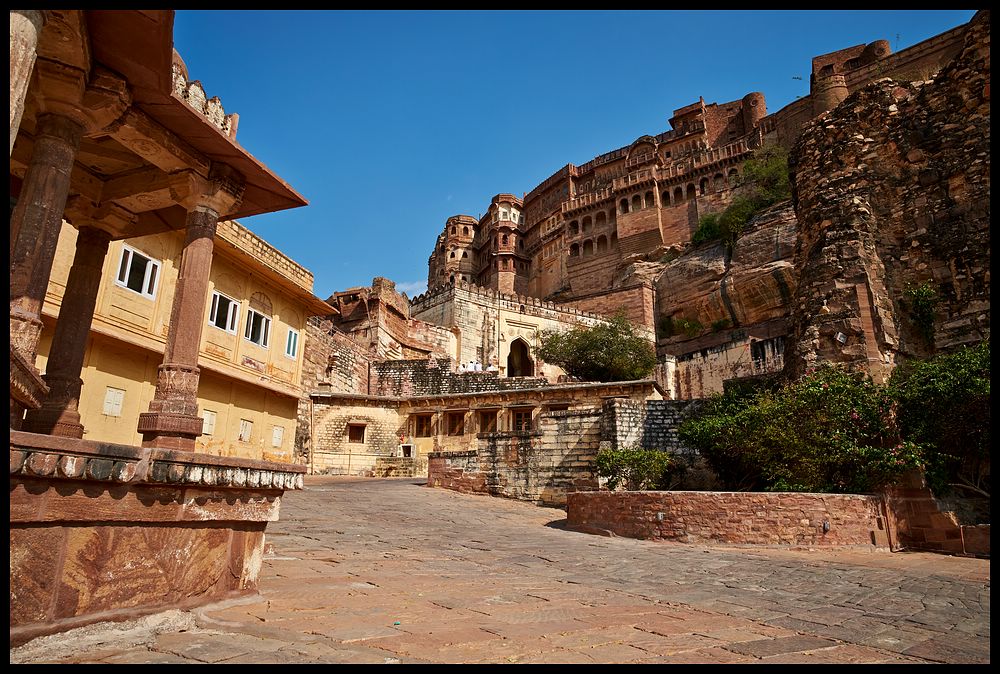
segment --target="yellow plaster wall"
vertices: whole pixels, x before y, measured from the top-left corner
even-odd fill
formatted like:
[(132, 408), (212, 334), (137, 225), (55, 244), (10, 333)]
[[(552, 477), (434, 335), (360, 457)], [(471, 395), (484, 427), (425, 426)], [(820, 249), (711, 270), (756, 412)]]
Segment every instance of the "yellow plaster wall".
[[(210, 290), (206, 304), (199, 361), (202, 370), (199, 392), (199, 412), (209, 408), (217, 413), (216, 432), (197, 441), (198, 451), (222, 455), (292, 462), (294, 439), (308, 306), (301, 297), (289, 292), (265, 276), (262, 269), (217, 247), (210, 276)], [(142, 438), (136, 430), (139, 413), (146, 411), (155, 389), (156, 373), (162, 359), (183, 244), (183, 233), (173, 232), (112, 242), (106, 258), (82, 375), (84, 383), (79, 413), (88, 439), (137, 445)], [(75, 251), (77, 230), (64, 222), (60, 235), (44, 308), (45, 327), (40, 343), (36, 366), (44, 373), (55, 323)], [(155, 295), (152, 299), (114, 284), (125, 243), (161, 264)], [(253, 294), (263, 294), (271, 304), (269, 345), (266, 349), (242, 337)], [(235, 336), (208, 323), (212, 290), (217, 290), (241, 303)], [(125, 390), (120, 418), (103, 414), (107, 387)], [(292, 359), (284, 354), (289, 327), (299, 332), (297, 355)], [(250, 443), (237, 441), (241, 418), (253, 421), (254, 429)], [(272, 427), (278, 425), (284, 428), (281, 447), (272, 447)]]

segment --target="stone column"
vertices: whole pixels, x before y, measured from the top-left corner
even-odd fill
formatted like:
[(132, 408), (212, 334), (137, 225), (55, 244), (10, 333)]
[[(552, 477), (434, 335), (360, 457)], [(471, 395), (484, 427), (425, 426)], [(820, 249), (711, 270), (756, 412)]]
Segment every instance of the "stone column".
[[(10, 343), (12, 358), (20, 359), (28, 367), (33, 368), (42, 326), (41, 313), (70, 184), (70, 174), (84, 128), (72, 119), (48, 113), (39, 117), (33, 152), (23, 183), (18, 203), (11, 217), (10, 301)], [(12, 421), (18, 415), (12, 409)], [(13, 424), (19, 426), (19, 417)]]
[(38, 37), (45, 20), (44, 12), (40, 10), (10, 10), (10, 153), (12, 151), (19, 128), (25, 105), (25, 98), (36, 58), (36, 52)]
[(219, 217), (242, 197), (242, 178), (226, 167), (213, 167), (213, 180), (206, 180), (190, 172), (177, 178), (170, 188), (187, 206), (186, 239), (173, 301), (163, 362), (158, 370), (156, 390), (148, 412), (140, 414), (138, 429), (143, 436), (142, 446), (191, 451), (195, 449), (195, 441), (202, 431), (202, 420), (198, 413), (197, 395), (200, 376), (198, 361), (201, 337), (206, 318), (207, 297), (215, 234)]
[(44, 379), (50, 390), (40, 409), (28, 411), (23, 428), (28, 431), (70, 437), (82, 438), (84, 431), (78, 410), (82, 381), (80, 376), (100, 285), (104, 261), (109, 247), (110, 235), (98, 229), (86, 227), (80, 229), (74, 257), (54, 334)]

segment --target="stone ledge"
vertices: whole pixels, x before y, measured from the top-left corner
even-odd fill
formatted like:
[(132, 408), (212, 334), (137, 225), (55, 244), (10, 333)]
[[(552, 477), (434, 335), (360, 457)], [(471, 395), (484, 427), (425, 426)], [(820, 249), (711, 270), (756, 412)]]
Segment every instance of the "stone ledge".
[(18, 476), (103, 482), (160, 484), (166, 486), (185, 486), (202, 485), (215, 488), (292, 490), (302, 489), (305, 466), (152, 448), (143, 448), (84, 440), (43, 435), (11, 430), (10, 435), (10, 476)]

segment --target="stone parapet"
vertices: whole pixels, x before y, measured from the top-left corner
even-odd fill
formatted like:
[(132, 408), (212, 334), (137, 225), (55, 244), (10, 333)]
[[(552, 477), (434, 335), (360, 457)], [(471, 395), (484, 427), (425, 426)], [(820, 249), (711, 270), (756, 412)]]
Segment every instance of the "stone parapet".
[(171, 608), (187, 608), (256, 591), (267, 522), (277, 521), (282, 491), (302, 488), (303, 466), (138, 447), (10, 431), (10, 644), (15, 645), (35, 637), (100, 621), (126, 619)]
[(865, 495), (770, 492), (589, 492), (567, 493), (567, 520), (570, 528), (593, 533), (598, 531), (631, 538), (689, 543), (719, 543), (735, 545), (781, 545), (890, 547), (889, 526), (881, 496)]

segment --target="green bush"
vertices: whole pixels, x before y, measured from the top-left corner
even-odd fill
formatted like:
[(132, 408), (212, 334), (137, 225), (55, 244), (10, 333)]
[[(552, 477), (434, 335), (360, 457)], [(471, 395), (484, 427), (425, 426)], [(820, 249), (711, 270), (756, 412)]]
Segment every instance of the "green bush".
[(716, 473), (726, 489), (745, 490), (868, 493), (894, 482), (903, 472), (922, 465), (921, 447), (901, 439), (894, 422), (893, 401), (885, 389), (854, 373), (827, 366), (812, 373), (804, 379), (772, 391), (765, 387), (714, 396), (697, 416), (683, 423), (679, 430), (681, 441), (700, 452)]
[(990, 496), (990, 343), (985, 341), (980, 344), (926, 361), (915, 361), (901, 365), (894, 371), (889, 383), (890, 392), (898, 405), (898, 423), (904, 437), (927, 447), (927, 482), (936, 494), (945, 495), (957, 489), (967, 494)]
[(904, 289), (904, 297), (909, 307), (910, 317), (928, 346), (934, 346), (934, 333), (935, 311), (939, 299), (936, 291), (930, 282), (925, 282), (917, 286), (909, 285)]
[(723, 212), (706, 214), (699, 219), (699, 226), (692, 238), (694, 245), (709, 241), (722, 241), (729, 252), (753, 216), (770, 205), (789, 198), (791, 194), (787, 152), (778, 145), (757, 150), (752, 158), (745, 162), (737, 191), (729, 206)]
[(618, 449), (603, 449), (598, 452), (595, 464), (599, 476), (607, 478), (607, 486), (614, 491), (620, 487), (630, 491), (663, 489), (668, 485), (670, 470), (674, 463), (670, 455), (663, 451), (655, 449), (645, 449), (634, 445)]
[(654, 345), (638, 332), (622, 311), (606, 323), (590, 326), (579, 325), (567, 331), (544, 330), (540, 334), (541, 345), (537, 355), (545, 361), (559, 366), (573, 377), (586, 381), (620, 381), (641, 379), (650, 375), (656, 364), (656, 355)]
[(722, 231), (719, 224), (719, 213), (710, 213), (703, 216), (699, 219), (699, 226), (692, 237), (692, 243), (698, 245), (705, 242), (718, 240), (722, 239)]

